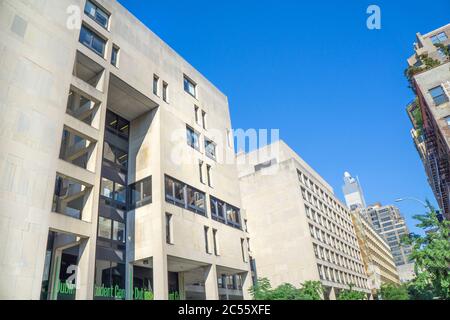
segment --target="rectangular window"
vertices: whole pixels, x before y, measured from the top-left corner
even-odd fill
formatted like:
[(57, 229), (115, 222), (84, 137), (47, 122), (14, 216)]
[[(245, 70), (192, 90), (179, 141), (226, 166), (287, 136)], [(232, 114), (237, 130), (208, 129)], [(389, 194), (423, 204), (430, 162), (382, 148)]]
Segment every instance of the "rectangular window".
[(102, 9), (91, 1), (88, 0), (86, 3), (84, 12), (95, 21), (99, 24), (106, 29), (108, 28), (110, 15), (104, 10)]
[(434, 101), (434, 102), (437, 106), (448, 102), (449, 100), (442, 86), (439, 86), (434, 88), (429, 91)]
[(241, 247), (242, 257), (244, 262), (248, 262), (247, 261), (245, 250), (245, 239), (242, 239), (241, 237)]
[(167, 103), (168, 101), (168, 84), (165, 82), (163, 82), (163, 93), (162, 95), (163, 101)]
[(156, 75), (154, 75), (153, 80), (153, 94), (157, 96), (158, 96), (159, 90), (159, 77)]
[(212, 169), (210, 165), (208, 165), (206, 166), (207, 170), (207, 178), (208, 186), (211, 187), (212, 187), (211, 171)]
[(120, 49), (116, 46), (114, 44), (112, 51), (111, 60), (111, 64), (116, 67), (118, 67), (119, 59), (119, 55)]
[(195, 98), (196, 98), (196, 87), (197, 85), (191, 80), (188, 77), (184, 76), (184, 88), (185, 92), (186, 92)]
[(113, 221), (113, 230), (112, 234), (113, 236), (113, 240), (116, 241), (123, 243), (125, 243), (125, 224), (117, 221)]
[(205, 245), (205, 249), (206, 253), (210, 254), (209, 243), (209, 236), (208, 238), (209, 231), (209, 227), (206, 227), (205, 225), (204, 230), (204, 235)]
[(106, 44), (106, 41), (94, 32), (88, 28), (82, 24), (79, 41), (86, 46), (102, 57), (104, 57)]
[(166, 213), (166, 243), (169, 244), (173, 244), (172, 231), (172, 216), (173, 215)]
[(200, 124), (199, 121), (199, 107), (195, 105), (194, 108), (195, 122), (196, 124)]
[(205, 152), (208, 157), (214, 160), (216, 160), (216, 144), (212, 141), (206, 138), (205, 139)]
[(165, 180), (166, 201), (173, 204), (189, 210), (202, 215), (206, 217), (206, 194), (190, 186), (171, 178), (166, 175)]
[(206, 112), (202, 110), (202, 124), (204, 129), (206, 130), (207, 128), (207, 116)]
[(436, 44), (441, 43), (447, 40), (448, 40), (448, 38), (445, 32), (442, 32), (438, 34), (431, 37), (431, 40), (433, 44)]
[(110, 132), (128, 141), (129, 135), (130, 122), (119, 116), (108, 110), (107, 109), (106, 120), (106, 129)]
[(129, 206), (131, 210), (144, 206), (152, 202), (152, 177), (147, 177), (149, 178), (144, 179), (129, 186)]
[(109, 239), (109, 241), (112, 237), (112, 231), (111, 233), (112, 227), (112, 220), (103, 217), (99, 217), (98, 228), (98, 237), (105, 239)]
[(189, 146), (190, 146), (198, 151), (200, 151), (200, 137), (198, 133), (196, 132), (191, 128), (187, 126), (187, 142)]
[(105, 178), (102, 178), (101, 187), (101, 195), (105, 197), (123, 204), (127, 203), (126, 202), (126, 187), (118, 183)]
[(203, 183), (204, 183), (203, 174), (203, 161), (199, 161), (199, 172), (200, 182)]
[(219, 232), (215, 229), (213, 229), (213, 237), (214, 253), (217, 257), (218, 256), (220, 255), (219, 251), (218, 242), (217, 233)]

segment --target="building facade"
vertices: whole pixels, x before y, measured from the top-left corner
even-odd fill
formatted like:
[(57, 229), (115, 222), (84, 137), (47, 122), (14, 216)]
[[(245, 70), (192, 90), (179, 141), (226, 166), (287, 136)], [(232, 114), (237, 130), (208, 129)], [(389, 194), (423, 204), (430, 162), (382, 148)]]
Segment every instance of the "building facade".
[(407, 111), (414, 128), (412, 132), (413, 140), (423, 163), (431, 187), (444, 216), (448, 219), (450, 218), (450, 92), (450, 24), (424, 35), (417, 34), (417, 42), (414, 48), (416, 53), (408, 59), (409, 69), (408, 69), (411, 85), (416, 95), (416, 99), (408, 105)]
[(400, 281), (398, 273), (391, 250), (386, 240), (375, 231), (370, 223), (361, 215), (359, 210), (352, 212), (352, 218), (361, 252), (362, 258), (368, 278), (368, 283), (374, 297), (377, 296), (382, 285), (385, 284), (400, 284)]
[(389, 246), (393, 256), (395, 265), (397, 266), (399, 277), (402, 282), (407, 282), (415, 277), (414, 263), (409, 257), (412, 251), (412, 247), (408, 245), (404, 245), (402, 242), (403, 237), (409, 235), (410, 233), (405, 221), (398, 208), (394, 206), (383, 206), (380, 204), (376, 204), (361, 211), (364, 220), (368, 221), (376, 232), (383, 237)]
[(233, 142), (228, 136), (231, 126), (227, 97), (118, 3), (110, 0), (64, 0), (26, 1), (6, 0), (0, 2), (0, 112), (2, 120), (0, 127), (0, 170), (0, 299), (103, 299), (112, 300), (135, 299), (241, 299), (246, 297), (251, 283), (251, 272), (238, 179)]
[(280, 141), (250, 153), (238, 155), (238, 165), (243, 205), (248, 217), (248, 229), (251, 235), (251, 252), (260, 278), (268, 278), (274, 287), (288, 282), (297, 287), (309, 280), (319, 281), (325, 286), (325, 299), (335, 299), (342, 289), (348, 289), (349, 285), (354, 284), (355, 289), (370, 294), (367, 278), (350, 212), (335, 196), (332, 187), (291, 149), (284, 142)]
[(350, 173), (346, 172), (344, 175), (344, 181), (343, 192), (347, 206), (352, 210), (356, 210), (358, 208), (365, 208), (366, 204), (361, 185), (358, 178), (352, 177)]

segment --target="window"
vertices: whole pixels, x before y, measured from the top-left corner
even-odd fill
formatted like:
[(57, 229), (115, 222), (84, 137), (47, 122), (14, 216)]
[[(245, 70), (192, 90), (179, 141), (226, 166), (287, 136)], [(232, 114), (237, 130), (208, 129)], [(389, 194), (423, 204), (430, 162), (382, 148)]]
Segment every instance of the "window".
[(195, 98), (196, 98), (196, 87), (197, 85), (191, 80), (187, 77), (185, 75), (184, 80), (184, 88), (185, 92), (186, 92)]
[(158, 96), (159, 88), (159, 77), (156, 75), (154, 75), (153, 80), (153, 94), (157, 96)]
[(213, 229), (213, 237), (214, 253), (217, 257), (218, 256), (220, 255), (219, 251), (218, 242), (217, 233), (219, 232), (215, 229)]
[(118, 67), (119, 57), (119, 53), (120, 49), (116, 46), (113, 46), (111, 60), (111, 64), (116, 67)]
[(130, 200), (129, 206), (131, 210), (144, 206), (152, 202), (152, 181), (151, 177), (147, 177), (149, 178), (144, 179), (129, 186), (129, 202)]
[(173, 204), (184, 208), (194, 212), (206, 216), (206, 194), (190, 186), (171, 178), (166, 175), (165, 179), (166, 201)]
[(206, 253), (210, 254), (209, 243), (209, 236), (208, 238), (209, 231), (209, 227), (205, 226), (204, 229), (204, 235), (205, 245), (205, 249)]
[(442, 32), (438, 34), (431, 37), (431, 40), (433, 44), (436, 44), (441, 43), (447, 40), (448, 40), (448, 38), (445, 32)]
[(103, 158), (104, 162), (105, 160), (116, 166), (117, 166), (122, 169), (127, 169), (128, 160), (128, 156), (127, 152), (121, 150), (105, 141), (104, 146), (104, 154)]
[(199, 172), (200, 182), (203, 183), (204, 183), (203, 174), (203, 161), (200, 160), (199, 163)]
[(99, 55), (103, 57), (105, 53), (106, 41), (98, 35), (83, 25), (81, 28), (80, 36), (79, 41)]
[(111, 239), (112, 237), (112, 231), (111, 233), (112, 227), (112, 220), (103, 217), (99, 217), (98, 228), (98, 237), (106, 239)]
[(245, 239), (242, 239), (241, 237), (241, 245), (242, 257), (244, 262), (247, 262), (246, 254), (245, 253)]
[(233, 206), (227, 205), (226, 208), (226, 215), (227, 223), (231, 225), (235, 226), (239, 228), (241, 227), (240, 214), (239, 210)]
[(128, 140), (129, 134), (129, 129), (130, 125), (129, 122), (125, 119), (119, 116), (108, 110), (107, 109), (106, 120), (106, 129), (110, 132), (124, 139)]
[(113, 230), (112, 234), (113, 236), (113, 240), (116, 241), (123, 243), (125, 243), (125, 224), (117, 221), (113, 221)]
[(210, 165), (208, 165), (206, 166), (207, 170), (207, 174), (208, 186), (211, 187), (212, 187), (211, 171), (211, 169), (212, 169)]
[(212, 219), (229, 225), (238, 229), (242, 228), (240, 213), (239, 209), (211, 196), (210, 195), (210, 199), (211, 215)]
[(95, 21), (99, 24), (106, 29), (108, 28), (110, 15), (98, 6), (92, 2), (88, 0), (86, 3), (84, 12)]
[(434, 101), (434, 102), (437, 106), (445, 103), (449, 101), (449, 100), (442, 86), (439, 86), (434, 88), (429, 91)]
[(226, 219), (225, 218), (225, 207), (226, 207), (225, 203), (213, 197), (210, 197), (211, 217), (212, 215), (213, 220), (219, 221), (225, 223)]
[(204, 129), (206, 130), (207, 128), (207, 122), (206, 122), (207, 120), (206, 115), (207, 115), (205, 111), (202, 110), (202, 124)]
[(122, 203), (126, 203), (126, 187), (118, 183), (105, 178), (102, 178), (101, 187), (101, 195), (112, 200)]
[(205, 138), (205, 152), (208, 157), (214, 160), (216, 160), (216, 144), (212, 141), (210, 140)]
[(195, 121), (197, 124), (201, 124), (199, 122), (199, 107), (195, 105), (194, 107)]
[(168, 213), (166, 213), (166, 243), (169, 244), (173, 244), (172, 233), (172, 215)]
[(187, 127), (187, 141), (188, 145), (197, 150), (200, 151), (200, 139), (199, 134), (189, 127)]
[(163, 92), (162, 97), (163, 95), (163, 101), (167, 103), (168, 101), (168, 84), (165, 82), (163, 82)]

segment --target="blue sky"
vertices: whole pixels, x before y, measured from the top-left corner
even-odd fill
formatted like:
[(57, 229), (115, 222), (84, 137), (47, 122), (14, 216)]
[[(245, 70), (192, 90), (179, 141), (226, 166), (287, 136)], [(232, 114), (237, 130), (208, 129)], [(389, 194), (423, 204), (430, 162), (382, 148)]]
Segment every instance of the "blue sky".
[[(423, 1), (400, 0), (294, 1), (234, 1), (191, 1), (169, 0), (159, 1), (119, 0), (122, 4), (210, 80), (229, 97), (233, 128), (278, 128), (282, 138), (295, 150), (333, 186), (337, 195), (343, 200), (341, 188), (344, 170), (360, 177), (368, 203), (392, 204), (396, 198), (407, 196), (434, 200), (421, 163), (410, 137), (411, 125), (404, 109), (413, 96), (403, 75), (406, 64), (405, 59), (413, 53), (412, 47), (416, 32), (426, 33), (450, 22), (450, 0), (435, 0), (424, 5)], [(366, 8), (372, 4), (378, 5), (382, 12), (382, 29), (373, 31), (366, 29)], [(423, 212), (422, 206), (412, 202), (398, 204), (413, 231), (417, 231), (412, 215)]]

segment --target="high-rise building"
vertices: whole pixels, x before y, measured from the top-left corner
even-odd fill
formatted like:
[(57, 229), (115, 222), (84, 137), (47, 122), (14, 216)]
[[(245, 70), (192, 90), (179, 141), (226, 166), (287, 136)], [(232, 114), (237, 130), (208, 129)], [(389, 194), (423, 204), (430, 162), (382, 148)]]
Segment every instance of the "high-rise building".
[(407, 282), (415, 277), (414, 266), (414, 262), (409, 258), (412, 251), (412, 247), (408, 245), (403, 245), (403, 237), (409, 235), (410, 233), (405, 221), (398, 208), (394, 206), (383, 206), (380, 204), (376, 204), (361, 211), (362, 216), (368, 221), (378, 234), (382, 236), (388, 244), (391, 250), (394, 260), (394, 262), (397, 267), (400, 279), (403, 282)]
[(259, 278), (268, 278), (273, 286), (289, 283), (298, 287), (307, 280), (320, 281), (326, 289), (325, 298), (334, 300), (341, 289), (348, 289), (349, 285), (354, 284), (356, 289), (369, 294), (366, 274), (358, 242), (350, 213), (346, 206), (339, 201), (330, 185), (289, 147), (284, 142), (280, 141), (250, 153), (238, 155), (238, 165), (243, 205), (248, 217), (248, 226), (252, 241), (251, 250)]
[(358, 178), (353, 178), (349, 172), (345, 172), (344, 177), (344, 182), (343, 191), (346, 203), (350, 210), (354, 210), (358, 208), (365, 208), (366, 204), (361, 186)]
[(116, 1), (106, 0), (62, 0), (28, 1), (0, 0), (0, 119), (0, 295), (0, 299), (220, 299), (241, 299), (246, 297), (251, 283), (251, 272), (237, 171), (232, 140), (226, 138), (231, 126), (227, 97)]
[(400, 282), (398, 273), (390, 247), (384, 238), (376, 232), (370, 223), (361, 215), (359, 210), (357, 210), (352, 212), (352, 218), (361, 251), (362, 257), (368, 277), (368, 283), (373, 295), (377, 296), (382, 285), (385, 284), (399, 284)]
[(413, 139), (422, 161), (431, 187), (445, 218), (450, 219), (450, 91), (450, 38), (450, 23), (425, 35), (417, 34), (417, 41), (414, 46), (415, 54), (408, 59), (409, 68), (407, 73), (416, 96), (415, 100), (408, 105), (407, 111), (414, 128), (412, 132)]

